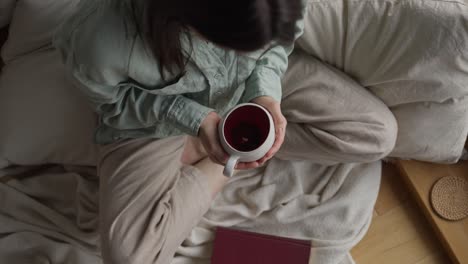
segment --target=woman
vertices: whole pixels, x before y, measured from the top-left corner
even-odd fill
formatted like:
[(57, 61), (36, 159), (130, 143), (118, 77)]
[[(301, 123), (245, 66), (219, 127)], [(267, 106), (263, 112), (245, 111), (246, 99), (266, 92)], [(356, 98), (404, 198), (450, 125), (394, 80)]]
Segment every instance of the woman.
[[(254, 102), (264, 106), (273, 116), (277, 135), (274, 146), (260, 161), (238, 164), (237, 169), (249, 169), (261, 166), (277, 152), (284, 139), (286, 121), (280, 110), (281, 90), (281, 78), (287, 67), (288, 58), (294, 41), (301, 32), (299, 24), (303, 8), (301, 0), (242, 0), (230, 1), (208, 0), (137, 0), (112, 0), (102, 1), (86, 0), (81, 3), (74, 15), (65, 22), (56, 34), (55, 45), (61, 52), (72, 79), (91, 103), (100, 119), (94, 139), (102, 146), (98, 166), (101, 183), (100, 191), (102, 252), (105, 263), (169, 263), (178, 247), (208, 208), (211, 201), (227, 180), (222, 174), (222, 167), (227, 158), (219, 143), (217, 128), (221, 116), (237, 104), (244, 102)], [(177, 135), (192, 135), (182, 154), (183, 143)], [(187, 165), (182, 165), (179, 159), (181, 155)]]
[[(266, 107), (274, 117), (277, 137), (274, 145), (267, 155), (258, 162), (239, 164), (238, 169), (257, 168), (274, 155), (282, 159), (311, 160), (316, 163), (331, 164), (347, 162), (370, 162), (386, 156), (394, 148), (397, 128), (393, 115), (383, 103), (359, 85), (350, 85), (353, 80), (343, 80), (343, 74), (310, 56), (297, 54), (290, 59), (295, 61), (284, 80), (288, 85), (281, 89), (281, 78), (286, 69), (293, 41), (302, 32), (299, 20), (303, 5), (297, 0), (242, 0), (230, 1), (208, 0), (100, 0), (83, 0), (75, 14), (64, 23), (56, 35), (55, 44), (61, 51), (71, 78), (93, 105), (99, 117), (95, 140), (101, 144), (98, 166), (100, 181), (100, 222), (102, 255), (105, 263), (169, 263), (180, 245), (208, 209), (211, 202), (227, 181), (222, 172), (225, 155), (219, 145), (216, 128), (220, 116), (238, 103), (253, 101)], [(279, 100), (289, 125), (285, 136), (286, 121), (280, 110)], [(187, 142), (175, 135), (191, 135)]]

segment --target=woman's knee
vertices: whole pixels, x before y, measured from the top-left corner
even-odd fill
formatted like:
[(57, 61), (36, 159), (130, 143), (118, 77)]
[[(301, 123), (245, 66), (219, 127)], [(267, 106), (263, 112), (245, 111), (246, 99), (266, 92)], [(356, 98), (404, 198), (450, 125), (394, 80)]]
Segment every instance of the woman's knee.
[(386, 108), (386, 110), (381, 112), (375, 117), (375, 121), (376, 127), (372, 132), (376, 140), (374, 146), (374, 152), (376, 160), (384, 158), (388, 156), (393, 150), (395, 146), (397, 138), (398, 130), (398, 126), (395, 117), (391, 111)]
[(346, 120), (334, 122), (327, 122), (327, 124), (315, 126), (312, 123), (310, 127), (314, 130), (313, 134), (323, 143), (323, 147), (327, 149), (327, 152), (333, 153), (347, 161), (360, 162), (370, 162), (379, 160), (389, 155), (395, 146), (397, 135), (397, 123), (395, 117), (386, 106), (377, 108), (373, 111), (368, 113), (356, 113), (350, 120)]

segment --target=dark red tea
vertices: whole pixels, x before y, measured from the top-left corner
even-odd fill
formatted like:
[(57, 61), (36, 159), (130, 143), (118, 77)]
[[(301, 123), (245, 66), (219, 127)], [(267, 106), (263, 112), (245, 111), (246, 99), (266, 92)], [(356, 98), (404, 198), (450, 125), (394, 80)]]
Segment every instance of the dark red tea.
[(231, 147), (239, 151), (246, 152), (255, 150), (263, 144), (268, 136), (270, 125), (267, 114), (261, 109), (254, 106), (249, 105), (238, 108), (230, 114), (226, 120), (224, 128), (224, 133), (227, 141)]
[(245, 152), (254, 150), (258, 148), (262, 143), (261, 136), (261, 130), (254, 125), (244, 122), (240, 123), (232, 129), (232, 138), (229, 142), (231, 146), (240, 151), (244, 151)]

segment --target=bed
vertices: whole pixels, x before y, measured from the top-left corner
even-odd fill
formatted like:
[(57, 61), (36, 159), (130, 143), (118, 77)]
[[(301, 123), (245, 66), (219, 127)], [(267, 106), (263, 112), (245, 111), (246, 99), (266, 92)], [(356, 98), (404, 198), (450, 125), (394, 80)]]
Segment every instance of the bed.
[[(96, 117), (67, 79), (58, 53), (50, 46), (54, 29), (76, 6), (78, 0), (7, 0), (0, 3), (0, 27), (9, 28), (8, 38), (2, 48), (3, 66), (0, 81), (0, 263), (101, 263), (98, 224), (99, 206), (98, 202), (99, 182), (95, 167), (97, 148), (92, 142)], [(305, 34), (299, 41), (290, 62), (289, 74), (295, 76), (284, 83), (301, 81), (313, 87), (323, 85), (317, 81), (317, 75), (296, 70), (311, 65), (322, 75), (325, 68), (333, 68), (334, 78), (359, 84), (386, 104), (395, 116), (399, 127), (396, 145), (388, 157), (444, 163), (454, 163), (460, 158), (468, 131), (468, 9), (466, 1), (418, 0), (399, 1), (395, 0), (309, 0)], [(172, 263), (209, 263), (215, 227), (222, 226), (308, 240), (312, 240), (311, 263), (354, 263), (348, 251), (364, 236), (369, 225), (380, 182), (381, 161), (327, 164), (310, 161), (287, 161), (275, 158), (266, 167), (245, 173), (230, 182), (213, 203), (212, 207), (179, 248)]]

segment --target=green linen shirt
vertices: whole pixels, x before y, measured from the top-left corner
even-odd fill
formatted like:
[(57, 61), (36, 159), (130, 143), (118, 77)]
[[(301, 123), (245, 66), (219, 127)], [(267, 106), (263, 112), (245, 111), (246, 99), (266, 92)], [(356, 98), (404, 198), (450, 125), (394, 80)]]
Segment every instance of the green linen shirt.
[[(95, 135), (95, 141), (100, 144), (108, 144), (120, 139), (147, 137), (160, 138), (184, 134), (196, 136), (202, 122), (209, 112), (215, 111), (222, 116), (230, 109), (239, 103), (246, 102), (260, 96), (270, 96), (279, 101), (281, 97), (281, 79), (288, 66), (288, 55), (292, 52), (293, 46), (274, 45), (269, 48), (249, 53), (241, 53), (219, 47), (189, 32), (183, 33), (181, 39), (183, 49), (191, 54), (184, 76), (169, 76), (166, 81), (161, 77), (158, 64), (144, 44), (136, 29), (135, 22), (130, 14), (129, 0), (82, 0), (75, 13), (60, 26), (54, 37), (54, 45), (60, 50), (68, 73), (75, 84), (88, 99), (99, 117), (99, 122)], [(303, 32), (303, 21), (297, 21), (297, 37)], [(190, 46), (189, 35), (192, 41)]]

